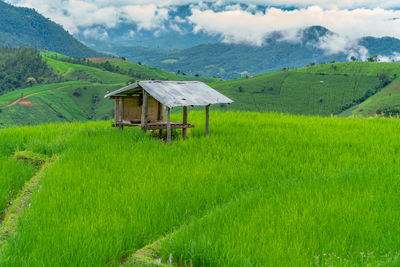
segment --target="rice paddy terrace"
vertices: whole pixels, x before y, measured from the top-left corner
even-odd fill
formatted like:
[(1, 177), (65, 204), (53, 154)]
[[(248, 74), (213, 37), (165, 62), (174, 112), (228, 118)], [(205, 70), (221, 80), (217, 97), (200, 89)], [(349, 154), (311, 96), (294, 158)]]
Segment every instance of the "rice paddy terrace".
[(0, 130), (0, 214), (0, 266), (77, 266), (132, 265), (257, 266), (396, 266), (400, 264), (399, 192), (400, 188), (400, 142), (398, 136), (400, 120), (378, 118), (372, 119), (313, 117), (261, 113), (212, 111), (210, 119), (211, 137), (204, 137), (204, 113), (190, 111), (189, 118), (196, 126), (185, 140), (175, 139), (172, 145), (167, 145), (136, 129), (119, 130), (111, 128), (109, 122), (94, 122), (44, 125)]

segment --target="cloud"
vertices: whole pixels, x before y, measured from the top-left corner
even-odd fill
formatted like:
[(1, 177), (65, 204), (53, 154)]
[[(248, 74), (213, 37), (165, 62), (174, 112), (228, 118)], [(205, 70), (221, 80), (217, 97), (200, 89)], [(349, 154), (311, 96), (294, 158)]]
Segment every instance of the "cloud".
[(96, 28), (91, 28), (85, 29), (83, 32), (83, 36), (84, 34), (85, 38), (95, 39), (102, 40), (107, 40), (109, 36), (107, 31), (99, 27), (94, 27)]
[(137, 23), (139, 30), (143, 29), (147, 30), (151, 30), (162, 26), (164, 21), (168, 19), (168, 9), (163, 8), (159, 8), (153, 4), (143, 6), (124, 6), (120, 11), (123, 18), (129, 22), (133, 22)]
[[(203, 32), (216, 36), (221, 36), (223, 42), (232, 43), (244, 43), (259, 46), (264, 44), (265, 37), (275, 31), (280, 31), (284, 34), (282, 40), (294, 42), (299, 39), (298, 30), (309, 26), (320, 25), (338, 34), (325, 36), (315, 45), (324, 50), (329, 54), (344, 52), (362, 58), (366, 57), (366, 49), (357, 45), (357, 39), (366, 36), (382, 37), (389, 36), (400, 38), (400, 10), (390, 8), (400, 7), (398, 0), (277, 0), (268, 0), (269, 7), (261, 8), (257, 5), (266, 5), (264, 0), (224, 0), (196, 1), (190, 0), (43, 0), (7, 0), (15, 5), (34, 8), (47, 17), (62, 25), (69, 31), (74, 34), (79, 32), (88, 37), (106, 39), (108, 35), (106, 30), (113, 28), (124, 22), (137, 24), (135, 31), (127, 32), (127, 36), (132, 36), (142, 30), (151, 30), (158, 36), (167, 27), (179, 33), (185, 28), (183, 24), (187, 22), (191, 24), (195, 33)], [(170, 17), (169, 12), (176, 9), (176, 5), (191, 4), (192, 15), (185, 17)], [(283, 7), (296, 7), (290, 9)]]
[(45, 16), (62, 25), (70, 32), (74, 34), (79, 32), (79, 28), (97, 26), (101, 25), (107, 28), (115, 28), (120, 22), (136, 23), (139, 29), (151, 30), (162, 27), (164, 21), (168, 19), (168, 9), (160, 7), (154, 4), (144, 4), (132, 5), (132, 3), (141, 1), (103, 1), (65, 0), (11, 0), (10, 2), (17, 5), (36, 9)]
[(379, 63), (380, 62), (400, 62), (400, 53), (395, 52), (390, 56), (383, 56), (379, 55), (377, 59)]
[[(216, 3), (215, 5), (220, 6), (227, 4), (235, 4), (240, 3), (256, 5), (282, 6), (297, 7), (319, 6), (325, 8), (330, 8), (334, 7), (341, 8), (375, 8), (379, 7), (384, 8), (396, 8), (400, 7), (398, 0), (271, 0), (267, 1), (263, 0), (205, 0), (204, 2)], [(99, 1), (93, 0), (86, 0), (87, 3), (95, 4), (100, 7), (105, 7), (109, 6), (120, 7), (134, 5), (148, 5), (152, 4), (163, 7), (167, 6), (189, 4), (196, 4), (200, 2), (197, 0), (103, 0)], [(56, 3), (62, 3), (64, 4), (70, 0), (7, 0), (11, 3), (21, 5), (28, 5), (39, 8), (41, 6), (48, 4), (52, 6), (56, 6)]]
[[(202, 10), (195, 8), (191, 9), (193, 13), (188, 19), (194, 26), (195, 33), (201, 31), (214, 35), (222, 35), (223, 41), (237, 43), (247, 43), (257, 45), (263, 44), (265, 37), (273, 31), (292, 31), (301, 27), (307, 27), (315, 25), (320, 25), (329, 29), (348, 39), (353, 40), (366, 36), (373, 36), (377, 37), (390, 36), (400, 38), (400, 20), (392, 18), (400, 18), (400, 11), (392, 10), (385, 10), (380, 8), (370, 9), (356, 9), (352, 10), (344, 9), (325, 9), (315, 6), (298, 9), (288, 11), (276, 8), (267, 8), (265, 12), (253, 13), (239, 9), (235, 10), (229, 10), (217, 12), (212, 10)], [(335, 42), (341, 46), (346, 46), (344, 39), (341, 40), (336, 38)], [(336, 48), (330, 47), (326, 47), (333, 52)], [(324, 46), (324, 42), (320, 45)]]

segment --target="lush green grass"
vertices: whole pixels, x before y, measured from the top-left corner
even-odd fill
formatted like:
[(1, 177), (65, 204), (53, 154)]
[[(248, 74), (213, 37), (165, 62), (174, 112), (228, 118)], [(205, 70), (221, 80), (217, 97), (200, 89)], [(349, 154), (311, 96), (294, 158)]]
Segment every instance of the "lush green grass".
[(347, 110), (340, 114), (340, 116), (348, 117), (351, 116), (363, 117), (370, 116), (375, 116), (378, 109), (395, 106), (399, 105), (400, 101), (400, 80), (396, 80), (391, 84), (373, 96), (372, 96), (362, 103), (351, 108)]
[(400, 63), (389, 63), (367, 62), (348, 62), (344, 63), (324, 64), (311, 67), (301, 68), (295, 71), (311, 73), (336, 74), (345, 74), (375, 76), (382, 73), (386, 73), (390, 76), (400, 76)]
[(75, 75), (73, 74), (79, 71), (78, 77), (73, 77), (79, 79), (79, 76), (82, 76), (82, 79), (96, 82), (100, 82), (110, 84), (125, 83), (129, 81), (131, 77), (124, 75), (101, 70), (97, 68), (66, 62), (56, 60), (52, 58), (44, 57), (48, 64), (55, 70), (58, 75), (62, 75), (65, 74), (64, 77), (67, 78)]
[[(340, 114), (348, 116), (354, 114), (359, 115), (358, 106), (353, 104), (361, 99), (366, 99), (367, 93), (380, 86), (381, 82), (379, 75), (386, 72), (388, 78), (393, 79), (400, 69), (399, 64), (393, 63), (372, 63), (360, 62), (327, 64), (295, 70), (273, 72), (248, 78), (217, 82), (213, 79), (183, 76), (177, 76), (158, 69), (140, 65), (127, 61), (109, 61), (127, 72), (132, 69), (132, 75), (144, 75), (153, 79), (198, 79), (206, 81), (214, 81), (209, 85), (236, 101), (231, 105), (215, 105), (212, 109), (270, 112), (279, 112), (295, 114), (328, 116), (332, 114)], [(55, 56), (51, 54), (44, 54), (46, 59), (59, 75), (68, 72), (65, 78), (87, 81), (55, 84), (24, 89), (15, 91), (0, 97), (0, 107), (8, 104), (22, 95), (43, 91), (60, 86), (69, 85), (69, 87), (54, 91), (44, 92), (29, 99), (36, 106), (30, 107), (16, 105), (2, 110), (0, 120), (0, 127), (7, 127), (13, 125), (28, 125), (49, 122), (94, 120), (111, 118), (113, 114), (113, 101), (102, 99), (106, 93), (124, 85), (132, 77), (104, 71), (96, 68), (59, 61), (46, 56)], [(362, 115), (373, 115), (377, 108), (382, 108), (382, 101), (386, 103), (386, 100), (378, 100), (379, 104), (375, 104), (375, 100), (386, 94), (394, 103), (396, 91), (389, 88), (398, 88), (392, 86), (359, 106), (365, 110)], [(80, 88), (90, 88), (83, 91), (80, 97), (73, 97), (73, 93)], [(374, 111), (367, 106), (376, 107)], [(341, 113), (349, 107), (349, 111)]]
[[(120, 85), (113, 85), (93, 84), (85, 82), (68, 82), (66, 83), (55, 84), (33, 88), (29, 88), (23, 91), (25, 95), (35, 92), (41, 92), (26, 99), (30, 102), (32, 106), (23, 106), (19, 104), (9, 107), (3, 109), (0, 116), (0, 128), (4, 127), (30, 125), (55, 122), (65, 122), (108, 119), (112, 117), (114, 106), (111, 100), (102, 98), (107, 92), (120, 88)], [(16, 94), (21, 90), (10, 93), (0, 97), (0, 103), (8, 104), (21, 96)], [(56, 90), (49, 89), (60, 88)]]
[(4, 209), (5, 209), (11, 199), (15, 196), (18, 191), (23, 185), (27, 179), (31, 178), (36, 170), (34, 167), (21, 161), (18, 161), (12, 158), (11, 159), (11, 155), (5, 155), (4, 151), (0, 151), (0, 218), (2, 217)]
[(152, 79), (159, 80), (173, 80), (177, 81), (186, 80), (196, 80), (206, 82), (208, 83), (217, 81), (218, 79), (210, 77), (199, 77), (183, 75), (177, 75), (170, 73), (158, 68), (140, 65), (129, 61), (109, 61), (110, 65), (118, 66), (122, 69), (129, 72), (131, 70), (132, 75), (139, 78), (141, 80), (148, 80)]
[(14, 101), (18, 99), (22, 96), (28, 96), (28, 95), (41, 92), (54, 89), (63, 87), (62, 89), (69, 87), (72, 87), (89, 85), (90, 83), (85, 82), (71, 81), (69, 82), (57, 83), (45, 85), (30, 87), (10, 92), (6, 94), (0, 96), (0, 107), (2, 107), (12, 103)]
[(327, 115), (339, 113), (344, 106), (361, 97), (369, 90), (379, 86), (380, 82), (376, 76), (331, 74), (323, 75), (316, 73), (301, 72), (296, 70), (289, 71), (281, 71), (249, 78), (214, 83), (210, 84), (219, 91), (236, 101), (230, 106), (223, 105), (222, 109), (261, 111), (259, 112), (269, 111), (309, 115)]
[(110, 127), (108, 122), (61, 124), (0, 130), (0, 147), (9, 153), (18, 148), (47, 155), (58, 154), (61, 158), (50, 167), (41, 182), (41, 190), (34, 194), (30, 209), (20, 221), (15, 235), (8, 237), (6, 246), (0, 251), (0, 266), (71, 266), (118, 265), (122, 258), (168, 234), (174, 233), (162, 243), (161, 254), (165, 260), (172, 253), (175, 261), (197, 265), (227, 266), (260, 265), (264, 266), (345, 265), (398, 265), (400, 250), (399, 200), (400, 146), (397, 135), (400, 129), (400, 121), (390, 119), (344, 119), (238, 112), (211, 112), (211, 137), (204, 137), (204, 112), (191, 112), (188, 120), (198, 126), (189, 133), (190, 138), (184, 141), (176, 141), (170, 146), (143, 134), (139, 129), (116, 130)]

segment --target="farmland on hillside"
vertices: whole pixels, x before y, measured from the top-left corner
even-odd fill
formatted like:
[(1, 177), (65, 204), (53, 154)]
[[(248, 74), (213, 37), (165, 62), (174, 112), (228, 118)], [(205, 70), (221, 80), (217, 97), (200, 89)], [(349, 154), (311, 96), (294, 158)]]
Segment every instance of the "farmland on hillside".
[(340, 116), (347, 117), (351, 116), (362, 117), (369, 117), (378, 115), (391, 116), (398, 116), (400, 111), (400, 80), (396, 80), (391, 84), (375, 95), (370, 97), (366, 101), (347, 110), (340, 114)]
[[(113, 114), (113, 106), (108, 99), (103, 98), (107, 91), (118, 89), (122, 85), (108, 85), (85, 82), (67, 82), (63, 83), (53, 84), (43, 86), (39, 86), (11, 92), (0, 97), (0, 107), (3, 106), (1, 114), (0, 127), (23, 125), (31, 125), (61, 121), (70, 122), (74, 121), (101, 120), (110, 119)], [(20, 100), (22, 94), (24, 100)]]
[[(215, 112), (211, 113), (211, 137), (204, 137), (204, 112), (189, 112), (189, 121), (197, 126), (190, 131), (188, 140), (175, 140), (171, 146), (145, 135), (138, 129), (119, 130), (111, 128), (108, 122), (95, 122), (46, 125), (0, 130), (0, 165), (14, 170), (11, 175), (27, 179), (35, 170), (13, 158), (15, 151), (30, 151), (48, 158), (57, 155), (59, 159), (50, 164), (41, 180), (40, 190), (34, 192), (30, 207), (20, 218), (15, 232), (0, 236), (5, 243), (0, 250), (0, 266), (83, 266), (143, 263), (146, 252), (135, 253), (150, 244), (154, 251), (150, 256), (175, 263), (199, 266), (241, 266), (245, 265), (282, 266), (322, 266), (399, 265), (400, 249), (399, 203), (400, 147), (397, 134), (400, 129), (400, 121), (391, 119), (342, 119), (242, 112)], [(10, 199), (14, 195), (0, 192), (2, 198)], [(14, 191), (20, 189), (20, 184), (9, 185)]]
[[(121, 60), (109, 62), (114, 72), (104, 70), (104, 65), (93, 63), (92, 67), (84, 59), (75, 59), (53, 52), (41, 52), (41, 55), (45, 62), (50, 66), (49, 70), (54, 71), (53, 75), (57, 74), (60, 78), (60, 82), (38, 86), (29, 87), (9, 92), (0, 96), (0, 128), (15, 126), (30, 125), (54, 122), (65, 122), (95, 120), (103, 120), (110, 119), (114, 114), (114, 105), (112, 101), (102, 98), (106, 93), (124, 86), (128, 83), (141, 79), (176, 80), (193, 80), (216, 81), (216, 79), (212, 78), (181, 76), (171, 74), (159, 69), (140, 65), (135, 63)], [(81, 61), (86, 64), (76, 64), (67, 61), (79, 62)], [(116, 72), (118, 69), (120, 73)]]
[(222, 93), (237, 101), (229, 106), (219, 107), (226, 110), (247, 110), (263, 112), (278, 112), (308, 115), (320, 115), (325, 116), (333, 114), (337, 114), (362, 102), (375, 93), (383, 88), (400, 74), (400, 64), (394, 63), (380, 63), (353, 62), (347, 63), (324, 64), (295, 70), (286, 70), (240, 79), (212, 83), (211, 85)]
[[(64, 81), (69, 81), (69, 86), (64, 87), (64, 83), (30, 87), (5, 94), (0, 96), (0, 128), (16, 125), (30, 125), (51, 122), (70, 121), (100, 120), (109, 119), (114, 115), (114, 103), (103, 98), (107, 91), (111, 91), (142, 78), (166, 80), (200, 80), (206, 82), (219, 91), (235, 101), (232, 105), (219, 105), (211, 107), (215, 109), (265, 112), (278, 112), (295, 114), (328, 116), (339, 114), (349, 116), (354, 113), (360, 115), (359, 109), (362, 109), (361, 115), (374, 115), (377, 110), (400, 110), (396, 104), (373, 100), (382, 95), (387, 95), (386, 99), (395, 100), (397, 81), (386, 87), (393, 80), (398, 80), (397, 73), (400, 73), (400, 64), (394, 63), (373, 63), (359, 62), (326, 64), (294, 70), (285, 70), (246, 78), (227, 81), (217, 81), (213, 78), (195, 77), (171, 74), (162, 70), (122, 60), (106, 61), (118, 73), (103, 70), (104, 65), (96, 67), (67, 62), (62, 60), (75, 60), (58, 54), (49, 52), (41, 54), (46, 61)], [(43, 92), (30, 97), (25, 101), (9, 107), (3, 108), (23, 96), (27, 96), (38, 91)], [(370, 111), (365, 105), (373, 106), (374, 110)], [(383, 91), (372, 98), (374, 93)], [(105, 63), (89, 63), (93, 64), (107, 64)]]

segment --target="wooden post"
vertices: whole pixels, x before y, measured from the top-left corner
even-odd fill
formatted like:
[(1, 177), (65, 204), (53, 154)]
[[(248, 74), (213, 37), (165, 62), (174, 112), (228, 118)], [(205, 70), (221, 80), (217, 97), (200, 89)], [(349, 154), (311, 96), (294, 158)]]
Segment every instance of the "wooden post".
[(146, 91), (144, 89), (143, 92), (143, 100), (142, 107), (141, 122), (141, 126), (143, 131), (146, 131), (145, 127), (147, 126), (148, 116), (148, 95)]
[(123, 101), (122, 97), (119, 97), (118, 113), (118, 122), (120, 123), (122, 122), (123, 114)]
[(159, 121), (163, 121), (164, 119), (164, 105), (159, 102), (158, 103), (158, 119)]
[(161, 113), (160, 120), (163, 121), (165, 120), (165, 107), (162, 103), (161, 106)]
[(123, 116), (123, 98), (121, 97), (119, 97), (119, 101), (118, 112), (119, 110), (118, 119), (119, 127), (122, 131), (123, 129), (123, 124), (122, 126)]
[[(187, 106), (186, 106), (184, 106), (183, 109), (183, 123), (184, 127), (187, 125), (188, 108)], [(187, 134), (187, 128), (184, 128), (182, 130), (182, 137), (185, 138), (186, 138)]]
[(171, 141), (171, 128), (170, 113), (170, 109), (171, 108), (167, 107), (167, 143), (170, 143)]
[(113, 99), (115, 100), (115, 110), (114, 115), (115, 125), (119, 124), (118, 123), (118, 115), (117, 111), (118, 113), (118, 108), (117, 99)]
[(206, 136), (209, 136), (209, 109), (210, 105), (207, 105), (206, 108)]

